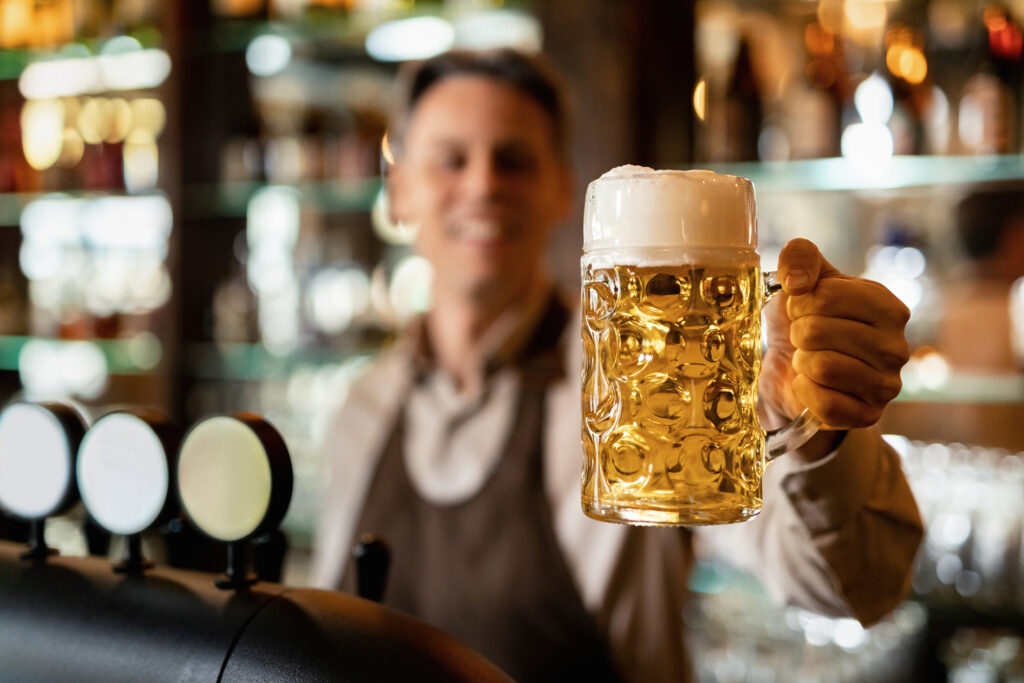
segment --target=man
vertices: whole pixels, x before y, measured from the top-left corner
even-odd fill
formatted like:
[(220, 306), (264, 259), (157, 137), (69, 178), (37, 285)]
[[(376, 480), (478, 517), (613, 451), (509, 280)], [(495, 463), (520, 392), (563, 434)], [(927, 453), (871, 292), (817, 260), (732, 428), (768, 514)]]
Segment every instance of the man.
[[(540, 259), (552, 228), (567, 215), (572, 201), (560, 94), (542, 65), (519, 54), (447, 54), (415, 67), (392, 140), (396, 155), (388, 186), (396, 218), (418, 226), (418, 249), (436, 268), (432, 310), (353, 387), (329, 441), (332, 475), (315, 547), (314, 580), (325, 588), (352, 587), (349, 548), (360, 534), (373, 531), (392, 545), (392, 566), (384, 602), (431, 622), (480, 651), (519, 680), (687, 680), (681, 622), (695, 535), (686, 529), (647, 529), (594, 522), (580, 512), (579, 329), (555, 296)], [(834, 429), (820, 433), (798, 452), (786, 455), (767, 474), (764, 511), (754, 522), (700, 532), (712, 546), (727, 547), (727, 559), (755, 569), (779, 596), (801, 605), (872, 622), (896, 605), (906, 586), (922, 526), (896, 457), (868, 427), (899, 390), (899, 369), (907, 358), (905, 307), (880, 285), (839, 275), (808, 241), (798, 240), (782, 251), (780, 274), (790, 297), (778, 296), (769, 323), (772, 348), (762, 367), (762, 404), (781, 417), (795, 415), (806, 405)]]

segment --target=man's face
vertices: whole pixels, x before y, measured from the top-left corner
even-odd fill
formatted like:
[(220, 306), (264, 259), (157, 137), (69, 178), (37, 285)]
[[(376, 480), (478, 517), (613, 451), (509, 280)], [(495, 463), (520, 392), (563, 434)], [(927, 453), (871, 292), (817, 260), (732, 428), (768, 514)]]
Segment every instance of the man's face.
[(551, 227), (567, 215), (572, 198), (568, 170), (553, 146), (553, 123), (543, 108), (531, 98), (508, 85), (480, 75), (452, 76), (430, 87), (419, 100), (407, 128), (402, 155), (393, 170), (390, 187), (394, 212), (400, 221), (419, 226), (417, 249), (436, 267), (435, 292), (470, 298), (483, 304), (506, 305), (525, 294), (536, 276)]

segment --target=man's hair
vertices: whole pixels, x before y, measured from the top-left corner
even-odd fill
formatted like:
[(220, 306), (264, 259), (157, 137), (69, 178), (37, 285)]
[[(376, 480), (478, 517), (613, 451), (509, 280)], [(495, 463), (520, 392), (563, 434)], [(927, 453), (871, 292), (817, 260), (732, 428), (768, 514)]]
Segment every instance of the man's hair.
[(974, 259), (983, 259), (993, 255), (1000, 246), (1004, 232), (1014, 223), (1024, 222), (1024, 189), (1019, 182), (1012, 182), (988, 185), (975, 189), (962, 200), (957, 207), (957, 228), (962, 245), (968, 256)]
[(422, 96), (433, 86), (449, 78), (459, 76), (482, 76), (513, 87), (536, 102), (548, 115), (552, 124), (553, 140), (559, 154), (565, 157), (568, 146), (568, 116), (565, 90), (559, 75), (543, 58), (526, 54), (512, 49), (498, 49), (482, 51), (450, 51), (428, 59), (405, 64), (399, 72), (396, 105), (389, 134), (389, 141), (393, 149), (400, 152), (409, 121)]

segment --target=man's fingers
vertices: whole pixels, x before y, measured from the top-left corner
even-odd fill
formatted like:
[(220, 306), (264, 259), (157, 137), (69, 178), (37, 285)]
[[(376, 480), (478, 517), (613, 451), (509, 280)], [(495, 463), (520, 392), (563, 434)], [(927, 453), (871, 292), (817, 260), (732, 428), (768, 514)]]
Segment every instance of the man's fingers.
[(778, 277), (783, 286), (784, 291), (791, 296), (805, 294), (812, 291), (820, 279), (842, 275), (822, 255), (815, 244), (806, 239), (798, 238), (790, 241), (784, 246), (779, 256)]
[(820, 280), (814, 291), (798, 296), (791, 296), (787, 301), (787, 314), (791, 320), (813, 315), (854, 320), (889, 330), (897, 329), (902, 331), (910, 317), (909, 309), (881, 284), (870, 280), (855, 278), (830, 278)]
[(792, 387), (793, 394), (800, 403), (805, 406), (827, 426), (834, 429), (849, 429), (872, 426), (880, 419), (884, 405), (864, 401), (855, 396), (819, 385), (804, 375), (799, 375), (793, 380)]
[(902, 387), (899, 374), (894, 372), (881, 372), (860, 360), (834, 351), (809, 351), (797, 350), (793, 356), (792, 364), (798, 375), (802, 375), (821, 387), (841, 392), (872, 404), (884, 404), (894, 399), (899, 393)]
[(790, 341), (795, 348), (806, 351), (822, 351), (831, 350), (858, 360), (881, 372), (898, 372), (909, 359), (909, 347), (903, 335), (889, 334), (880, 334), (876, 327), (854, 320), (813, 315), (809, 315), (793, 320), (790, 330)]

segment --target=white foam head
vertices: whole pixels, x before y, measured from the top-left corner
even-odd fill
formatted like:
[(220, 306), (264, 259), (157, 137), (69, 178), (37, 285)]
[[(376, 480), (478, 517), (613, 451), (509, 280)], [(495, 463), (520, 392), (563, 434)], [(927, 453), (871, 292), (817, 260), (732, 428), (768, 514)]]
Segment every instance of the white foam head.
[(757, 245), (756, 211), (753, 185), (748, 179), (704, 170), (658, 170), (633, 165), (616, 167), (589, 184), (587, 193), (584, 221), (584, 250), (613, 248), (658, 247), (716, 247), (755, 249)]

